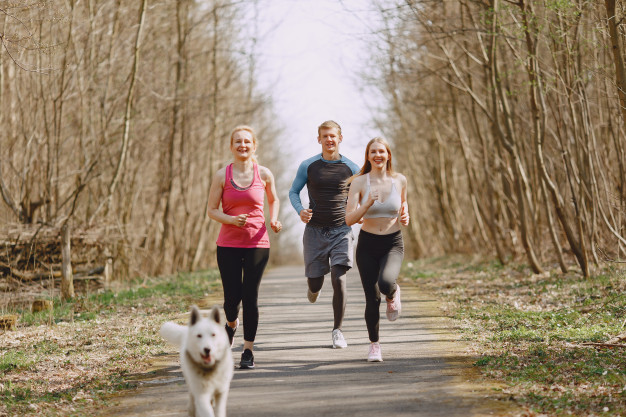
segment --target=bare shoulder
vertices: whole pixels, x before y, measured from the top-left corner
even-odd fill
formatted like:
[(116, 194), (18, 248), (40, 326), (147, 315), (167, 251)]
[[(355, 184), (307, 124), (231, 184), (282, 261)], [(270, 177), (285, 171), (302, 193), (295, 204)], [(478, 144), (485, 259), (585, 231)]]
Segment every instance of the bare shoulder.
[(222, 182), (225, 180), (226, 172), (226, 167), (222, 167), (224, 168), (221, 168), (217, 171), (216, 172), (214, 176), (214, 180), (221, 180)]
[(264, 166), (258, 165), (259, 174), (262, 180), (266, 182), (269, 180), (269, 181), (273, 180), (273, 175), (269, 168), (268, 168)]
[(354, 188), (360, 189), (363, 187), (366, 182), (366, 176), (364, 175), (359, 175), (352, 180), (351, 187), (356, 187)]
[(405, 176), (403, 174), (399, 173), (395, 173), (394, 177), (403, 187), (406, 186), (407, 182), (407, 180)]

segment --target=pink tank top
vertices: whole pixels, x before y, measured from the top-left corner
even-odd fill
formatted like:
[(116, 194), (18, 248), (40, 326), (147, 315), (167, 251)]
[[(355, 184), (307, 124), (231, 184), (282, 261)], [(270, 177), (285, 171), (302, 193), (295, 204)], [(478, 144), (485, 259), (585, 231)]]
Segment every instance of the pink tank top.
[(232, 175), (232, 163), (226, 167), (225, 181), (222, 196), (222, 209), (224, 213), (233, 216), (246, 213), (248, 214), (246, 225), (242, 227), (228, 224), (222, 224), (216, 245), (223, 247), (254, 248), (269, 248), (270, 244), (263, 211), (265, 192), (265, 188), (258, 172), (258, 165), (254, 163), (254, 177), (252, 183), (246, 188), (238, 186), (234, 181)]

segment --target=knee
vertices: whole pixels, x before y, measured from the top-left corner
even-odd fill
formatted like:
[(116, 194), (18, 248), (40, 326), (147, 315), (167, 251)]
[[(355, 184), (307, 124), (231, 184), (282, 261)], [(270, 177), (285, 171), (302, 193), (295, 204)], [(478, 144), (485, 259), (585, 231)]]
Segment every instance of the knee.
[(331, 268), (331, 279), (334, 281), (344, 281), (345, 279), (346, 274), (349, 268), (347, 266), (343, 265), (333, 265)]
[(346, 283), (345, 274), (343, 275), (335, 276), (331, 277), (331, 279), (332, 285), (335, 290), (342, 290), (346, 288)]
[(311, 292), (315, 293), (321, 290), (324, 281), (324, 277), (322, 276), (323, 277), (307, 278), (307, 280), (308, 286), (311, 291)]
[(375, 304), (379, 304), (381, 300), (381, 294), (379, 290), (376, 285), (372, 285), (374, 286), (364, 286), (364, 293), (366, 301), (366, 305), (367, 303), (369, 305), (373, 303)]
[(378, 311), (378, 309), (381, 303), (381, 298), (380, 293), (371, 293), (373, 294), (366, 295), (366, 310), (372, 310)]
[(395, 292), (395, 284), (394, 280), (388, 280), (383, 278), (385, 277), (381, 277), (378, 282), (379, 288), (381, 293), (382, 293), (389, 297), (392, 297)]

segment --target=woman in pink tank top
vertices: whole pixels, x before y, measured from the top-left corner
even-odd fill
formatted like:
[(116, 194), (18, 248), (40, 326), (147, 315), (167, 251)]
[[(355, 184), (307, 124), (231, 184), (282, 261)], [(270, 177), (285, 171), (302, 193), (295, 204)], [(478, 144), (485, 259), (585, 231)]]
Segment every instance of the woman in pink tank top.
[(224, 307), (227, 323), (225, 327), (232, 346), (234, 335), (239, 323), (238, 317), (241, 304), (243, 308), (244, 342), (240, 368), (247, 369), (254, 368), (253, 347), (259, 321), (258, 292), (263, 273), (268, 261), (270, 244), (263, 211), (265, 194), (268, 200), (270, 219), (270, 226), (276, 234), (283, 228), (278, 219), (279, 203), (273, 175), (268, 168), (258, 165), (254, 156), (257, 144), (256, 135), (250, 126), (238, 126), (231, 133), (230, 148), (235, 160), (230, 164), (216, 172), (211, 185), (208, 204), (208, 216), (222, 224), (217, 241), (217, 260), (223, 286), (224, 298)]

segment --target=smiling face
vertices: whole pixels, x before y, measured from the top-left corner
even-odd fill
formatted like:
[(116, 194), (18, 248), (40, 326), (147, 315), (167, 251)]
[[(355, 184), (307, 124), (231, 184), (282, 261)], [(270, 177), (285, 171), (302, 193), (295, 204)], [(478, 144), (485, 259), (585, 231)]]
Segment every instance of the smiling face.
[(249, 131), (245, 130), (237, 130), (232, 134), (231, 139), (231, 151), (236, 159), (245, 160), (252, 158), (256, 149), (256, 145), (253, 134)]
[(368, 154), (368, 159), (371, 165), (379, 169), (385, 169), (389, 156), (387, 149), (382, 143), (375, 142), (370, 146)]
[(342, 137), (337, 128), (320, 128), (319, 132), (318, 141), (322, 146), (322, 152), (326, 155), (333, 155), (339, 153), (339, 144), (342, 140)]

